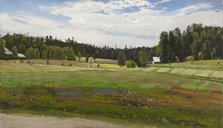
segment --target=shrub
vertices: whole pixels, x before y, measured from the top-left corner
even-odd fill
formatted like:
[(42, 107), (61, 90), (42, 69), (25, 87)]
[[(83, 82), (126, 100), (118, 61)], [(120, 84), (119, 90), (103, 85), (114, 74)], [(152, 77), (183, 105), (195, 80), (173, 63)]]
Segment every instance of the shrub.
[(76, 61), (76, 57), (73, 55), (69, 57), (68, 56), (67, 60)]
[(127, 64), (127, 68), (135, 68), (137, 66), (135, 62), (136, 61), (130, 60)]
[(49, 65), (50, 65), (50, 63), (49, 59), (47, 59), (46, 64)]
[(190, 61), (194, 60), (194, 56), (187, 56), (186, 59), (186, 61)]
[(90, 56), (89, 54), (85, 57), (85, 60), (87, 63)]
[(94, 61), (93, 57), (89, 57), (88, 60), (89, 66), (90, 68), (94, 67)]

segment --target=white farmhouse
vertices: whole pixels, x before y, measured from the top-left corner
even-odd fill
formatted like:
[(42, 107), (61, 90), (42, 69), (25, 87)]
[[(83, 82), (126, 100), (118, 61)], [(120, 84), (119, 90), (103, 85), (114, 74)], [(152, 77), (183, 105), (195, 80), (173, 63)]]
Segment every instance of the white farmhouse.
[(160, 58), (161, 57), (153, 57), (152, 63), (154, 64), (157, 63), (161, 63)]

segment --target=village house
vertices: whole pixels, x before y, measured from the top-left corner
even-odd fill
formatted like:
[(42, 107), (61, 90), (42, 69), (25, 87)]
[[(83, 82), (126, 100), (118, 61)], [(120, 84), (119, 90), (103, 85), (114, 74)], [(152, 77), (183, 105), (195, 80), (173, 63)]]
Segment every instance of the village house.
[(19, 58), (25, 58), (25, 55), (21, 54), (23, 53), (18, 53), (17, 56)]
[(5, 51), (4, 54), (8, 55), (12, 55), (12, 52), (8, 49), (5, 47), (4, 50)]
[[(5, 51), (4, 54), (7, 55), (12, 56), (13, 54), (9, 49), (5, 47), (4, 50)], [(25, 58), (25, 55), (21, 53), (18, 53), (17, 56), (19, 58)]]
[(152, 60), (153, 65), (154, 64), (159, 63), (161, 63), (160, 58), (161, 57), (153, 57)]

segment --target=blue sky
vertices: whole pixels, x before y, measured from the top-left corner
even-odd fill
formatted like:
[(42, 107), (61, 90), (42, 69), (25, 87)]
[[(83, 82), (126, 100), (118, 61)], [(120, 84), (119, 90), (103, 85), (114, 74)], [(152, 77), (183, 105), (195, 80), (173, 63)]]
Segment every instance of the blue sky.
[(222, 26), (223, 22), (223, 0), (100, 0), (41, 0), (0, 0), (0, 31), (1, 35), (8, 33), (29, 33), (30, 35), (39, 36), (52, 35), (63, 40), (69, 37), (74, 37), (79, 42), (95, 44), (98, 46), (108, 45), (112, 47), (116, 46), (123, 47), (126, 45), (134, 47), (137, 46), (153, 46), (157, 44), (159, 40), (159, 35), (161, 31), (167, 31), (173, 29), (178, 26), (181, 30), (185, 29), (187, 25), (194, 23), (200, 23), (207, 25)]

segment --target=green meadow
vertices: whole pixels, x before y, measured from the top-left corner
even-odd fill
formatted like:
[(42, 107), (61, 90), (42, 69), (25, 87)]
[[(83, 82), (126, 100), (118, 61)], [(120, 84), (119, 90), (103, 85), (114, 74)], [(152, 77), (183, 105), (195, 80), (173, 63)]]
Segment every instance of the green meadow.
[(153, 125), (159, 127), (214, 127), (219, 128), (223, 126), (223, 104), (222, 100), (223, 94), (223, 89), (222, 72), (219, 67), (206, 69), (202, 67), (197, 69), (188, 66), (193, 64), (186, 63), (184, 67), (180, 67), (176, 64), (166, 65), (159, 64), (144, 68), (129, 69), (120, 67), (110, 64), (102, 65), (102, 68), (94, 68), (66, 66), (32, 64), (5, 64), (0, 65), (0, 107), (2, 112), (25, 112), (39, 114), (47, 114), (59, 116), (68, 116), (83, 115), (91, 117), (98, 117), (110, 119), (114, 118), (118, 120), (126, 120), (132, 123)]

